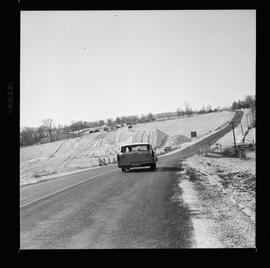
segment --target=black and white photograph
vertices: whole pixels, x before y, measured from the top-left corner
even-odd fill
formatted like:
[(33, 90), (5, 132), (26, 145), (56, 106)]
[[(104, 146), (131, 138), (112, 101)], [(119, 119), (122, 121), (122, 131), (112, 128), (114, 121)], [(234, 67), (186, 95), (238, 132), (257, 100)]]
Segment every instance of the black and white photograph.
[(256, 9), (117, 10), (20, 10), (20, 24), (19, 177), (19, 249), (214, 249), (243, 248), (256, 249), (256, 14)]

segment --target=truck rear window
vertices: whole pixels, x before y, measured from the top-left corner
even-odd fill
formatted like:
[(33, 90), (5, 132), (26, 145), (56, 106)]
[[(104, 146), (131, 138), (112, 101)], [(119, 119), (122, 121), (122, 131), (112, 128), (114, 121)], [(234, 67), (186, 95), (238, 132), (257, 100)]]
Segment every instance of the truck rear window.
[(134, 152), (149, 151), (150, 150), (150, 146), (148, 145), (138, 145), (134, 146), (125, 146), (121, 148), (121, 152), (123, 153)]

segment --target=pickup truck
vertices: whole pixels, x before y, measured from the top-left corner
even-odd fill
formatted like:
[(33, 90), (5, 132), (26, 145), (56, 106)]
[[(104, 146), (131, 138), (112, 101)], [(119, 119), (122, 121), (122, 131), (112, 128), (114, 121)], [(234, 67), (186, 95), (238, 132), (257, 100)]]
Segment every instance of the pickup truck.
[(156, 169), (156, 162), (158, 161), (156, 153), (150, 143), (137, 143), (133, 144), (127, 144), (121, 147), (121, 151), (117, 156), (118, 167), (122, 169), (124, 173), (132, 167), (137, 167), (150, 166), (151, 169), (154, 170)]

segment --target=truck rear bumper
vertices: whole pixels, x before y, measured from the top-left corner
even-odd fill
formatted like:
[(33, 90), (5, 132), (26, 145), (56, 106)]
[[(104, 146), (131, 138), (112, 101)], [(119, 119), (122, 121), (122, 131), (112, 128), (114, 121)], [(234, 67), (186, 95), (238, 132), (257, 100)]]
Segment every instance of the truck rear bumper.
[(126, 168), (139, 167), (150, 166), (156, 163), (154, 162), (142, 162), (138, 163), (129, 163), (119, 164), (118, 162), (118, 167), (121, 168)]

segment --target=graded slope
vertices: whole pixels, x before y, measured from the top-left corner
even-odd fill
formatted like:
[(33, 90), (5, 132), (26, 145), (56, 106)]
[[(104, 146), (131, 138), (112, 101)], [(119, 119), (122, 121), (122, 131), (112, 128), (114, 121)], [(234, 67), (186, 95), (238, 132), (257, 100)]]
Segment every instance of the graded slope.
[(185, 142), (189, 141), (190, 131), (196, 130), (199, 138), (207, 134), (225, 124), (233, 117), (234, 113), (230, 112), (219, 112), (215, 113), (194, 116), (186, 118), (139, 124), (135, 125), (131, 130), (126, 127), (110, 132), (99, 132), (86, 135), (76, 138), (63, 140), (50, 143), (20, 148), (20, 166), (21, 184), (26, 184), (40, 180), (51, 174), (58, 174), (88, 168), (97, 167), (101, 164), (110, 164), (116, 162), (116, 155), (121, 145), (130, 142), (147, 142), (151, 143), (153, 147), (160, 148), (169, 145), (176, 147)]
[(20, 155), (21, 183), (29, 183), (29, 178), (34, 177), (37, 181), (39, 177), (59, 173), (72, 171), (78, 169), (82, 169), (96, 167), (102, 164), (116, 163), (116, 155), (122, 144), (133, 142), (149, 142), (155, 147), (161, 146), (167, 139), (168, 135), (157, 129), (153, 129), (144, 131), (135, 131), (124, 128), (115, 131), (94, 133), (77, 138), (64, 140), (51, 143), (21, 148)]
[[(243, 115), (241, 121), (241, 123), (236, 127), (234, 129), (236, 143), (242, 143), (244, 135), (247, 134), (247, 136), (245, 140), (248, 142), (255, 142), (255, 129), (249, 131), (251, 132), (249, 133), (248, 127), (250, 124), (251, 110), (249, 109), (243, 109)], [(234, 145), (233, 132), (231, 131), (225, 135), (220, 139), (216, 142), (220, 144), (221, 144), (223, 148), (232, 146)]]
[(190, 117), (187, 117), (162, 121), (154, 121), (150, 123), (145, 124), (141, 123), (134, 126), (134, 130), (144, 130), (156, 128), (171, 136), (178, 134), (185, 135), (183, 136), (190, 137), (190, 131), (196, 131), (199, 138), (212, 131), (213, 131), (232, 119), (234, 113), (229, 111), (224, 111), (222, 112), (216, 112), (198, 115), (194, 115)]

